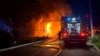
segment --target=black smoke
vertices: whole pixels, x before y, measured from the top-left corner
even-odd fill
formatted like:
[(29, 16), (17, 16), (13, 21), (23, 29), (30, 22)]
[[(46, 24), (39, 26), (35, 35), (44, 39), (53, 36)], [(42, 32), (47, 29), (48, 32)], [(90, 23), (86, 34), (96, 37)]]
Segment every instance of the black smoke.
[(67, 5), (65, 1), (66, 0), (36, 0), (30, 1), (26, 0), (28, 1), (24, 0), (26, 1), (16, 0), (12, 1), (8, 0), (10, 1), (1, 1), (0, 4), (0, 17), (5, 19), (9, 19), (7, 18), (11, 17), (15, 24), (15, 25), (20, 26), (24, 25), (29, 22), (34, 18), (34, 19), (38, 20), (41, 14), (45, 14), (48, 18), (48, 13), (51, 12), (52, 12), (59, 9), (61, 6), (62, 8), (62, 6), (67, 8), (68, 9), (65, 5)]

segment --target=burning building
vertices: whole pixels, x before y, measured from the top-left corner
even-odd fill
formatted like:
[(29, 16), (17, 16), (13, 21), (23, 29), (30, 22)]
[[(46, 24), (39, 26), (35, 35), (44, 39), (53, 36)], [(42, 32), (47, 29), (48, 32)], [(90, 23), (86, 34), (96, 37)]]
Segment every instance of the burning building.
[[(33, 10), (31, 11), (29, 15), (32, 15), (30, 21), (25, 24), (27, 25), (21, 28), (23, 29), (19, 31), (19, 36), (20, 34), (22, 38), (24, 36), (29, 37), (35, 37), (40, 36), (38, 37), (47, 36), (52, 37), (56, 36), (61, 29), (61, 17), (64, 16), (68, 16), (72, 14), (72, 12), (70, 6), (64, 1), (66, 0), (36, 0), (36, 3), (32, 3), (31, 6)], [(27, 12), (26, 15), (24, 16), (27, 16)], [(20, 16), (19, 18), (21, 18)]]

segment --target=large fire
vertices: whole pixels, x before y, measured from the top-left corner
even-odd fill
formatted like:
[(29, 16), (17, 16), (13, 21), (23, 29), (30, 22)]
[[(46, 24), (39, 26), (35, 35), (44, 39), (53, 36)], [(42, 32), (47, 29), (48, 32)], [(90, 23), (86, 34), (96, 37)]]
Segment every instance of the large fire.
[[(33, 19), (30, 23), (30, 25), (33, 25), (29, 28), (33, 29), (33, 30), (30, 35), (31, 36), (40, 36), (38, 37), (47, 36), (52, 37), (57, 36), (58, 33), (61, 29), (61, 19), (62, 15), (59, 14), (58, 11), (53, 12), (49, 13), (49, 16), (47, 20), (47, 17), (46, 17), (42, 15), (38, 21), (36, 23)], [(34, 22), (35, 22), (35, 23), (34, 24)]]
[[(43, 36), (47, 36), (52, 37), (57, 36), (58, 33), (61, 29), (61, 18), (62, 16), (66, 16), (71, 15), (71, 11), (72, 13), (70, 6), (67, 4), (66, 4), (64, 0), (36, 0), (40, 3), (37, 3), (33, 6), (36, 8), (32, 11), (35, 11), (33, 12), (33, 16), (30, 22), (28, 24), (27, 22), (28, 31), (27, 29), (28, 33), (27, 36), (33, 36), (31, 37), (37, 36), (42, 37)], [(37, 6), (39, 7), (35, 7), (35, 5)]]

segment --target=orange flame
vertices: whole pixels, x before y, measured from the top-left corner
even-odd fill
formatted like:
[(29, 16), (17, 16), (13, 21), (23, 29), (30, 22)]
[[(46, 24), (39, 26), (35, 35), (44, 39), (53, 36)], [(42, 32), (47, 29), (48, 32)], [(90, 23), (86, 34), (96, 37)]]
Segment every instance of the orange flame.
[[(40, 0), (39, 1), (41, 2), (39, 3), (40, 5), (41, 10), (38, 11), (37, 9), (38, 12), (37, 13), (39, 12), (39, 15), (36, 14), (36, 16), (39, 16), (35, 18), (34, 16), (32, 19), (27, 25), (28, 29), (27, 27), (28, 34), (25, 33), (25, 35), (35, 37), (40, 36), (38, 37), (46, 36), (46, 35), (50, 37), (54, 37), (57, 36), (58, 33), (61, 29), (61, 18), (62, 16), (66, 16), (71, 15), (72, 12), (70, 6), (62, 2), (58, 2), (58, 0), (51, 0), (53, 1), (49, 0), (42, 0), (44, 1)], [(54, 1), (56, 2), (51, 2)], [(59, 0), (61, 1), (63, 0)]]
[(45, 27), (46, 32), (46, 36), (51, 34), (51, 22), (48, 22), (46, 25), (46, 29)]

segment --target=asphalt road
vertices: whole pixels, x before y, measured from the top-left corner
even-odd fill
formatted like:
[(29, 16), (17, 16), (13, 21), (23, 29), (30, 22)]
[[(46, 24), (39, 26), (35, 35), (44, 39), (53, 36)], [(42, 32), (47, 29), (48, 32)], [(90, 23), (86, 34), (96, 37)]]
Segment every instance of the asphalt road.
[(80, 45), (77, 45), (73, 46), (68, 46), (62, 49), (62, 52), (58, 55), (61, 56), (100, 56), (100, 54), (99, 50), (95, 49), (93, 46), (83, 45), (84, 46)]
[(0, 52), (0, 56), (54, 56), (57, 52), (58, 50), (54, 48), (50, 48), (40, 47), (34, 47), (33, 45), (29, 45), (27, 46), (18, 48), (11, 50)]
[[(57, 56), (100, 56), (100, 52), (93, 47), (88, 46), (88, 45), (79, 46), (77, 45), (73, 46), (67, 45), (69, 46), (64, 46), (63, 43), (59, 42), (58, 40), (50, 39), (51, 40), (47, 40), (42, 43), (36, 44), (35, 43), (35, 47), (33, 44), (22, 47), (21, 47), (11, 50), (0, 52), (0, 56), (55, 56), (58, 52), (59, 55)], [(56, 46), (59, 46), (61, 50), (59, 53), (59, 49), (55, 48), (46, 48), (51, 46), (50, 45), (52, 46), (53, 44), (56, 48)], [(47, 47), (45, 46), (46, 44), (47, 46)]]

